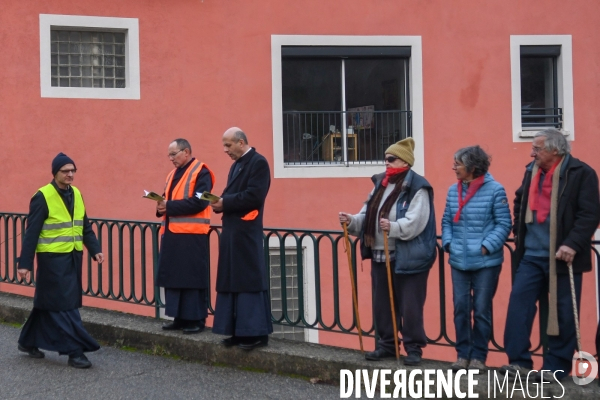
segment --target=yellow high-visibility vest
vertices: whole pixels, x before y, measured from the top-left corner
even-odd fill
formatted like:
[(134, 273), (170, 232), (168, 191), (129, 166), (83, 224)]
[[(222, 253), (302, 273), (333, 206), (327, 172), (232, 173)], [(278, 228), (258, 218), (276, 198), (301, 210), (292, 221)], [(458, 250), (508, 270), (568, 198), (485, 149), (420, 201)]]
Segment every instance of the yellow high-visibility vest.
[(55, 187), (51, 183), (39, 189), (45, 199), (49, 210), (48, 217), (44, 222), (38, 241), (36, 252), (68, 253), (74, 250), (83, 251), (83, 226), (85, 211), (84, 203), (80, 192), (76, 187), (72, 186), (74, 197), (74, 210), (72, 219), (62, 198)]

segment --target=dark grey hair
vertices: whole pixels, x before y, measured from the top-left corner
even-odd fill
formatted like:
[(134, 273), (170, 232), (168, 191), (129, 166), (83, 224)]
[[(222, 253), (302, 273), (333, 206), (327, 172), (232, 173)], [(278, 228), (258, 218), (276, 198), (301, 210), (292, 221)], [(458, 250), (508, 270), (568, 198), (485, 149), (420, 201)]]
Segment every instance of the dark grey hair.
[(246, 145), (248, 144), (248, 140), (246, 135), (243, 131), (239, 130), (234, 132), (234, 137), (236, 141), (241, 140), (243, 140)]
[(454, 160), (461, 162), (465, 166), (468, 173), (472, 173), (474, 178), (477, 178), (487, 173), (490, 165), (490, 158), (480, 146), (476, 145), (477, 146), (471, 146), (459, 149), (454, 156)]
[(186, 139), (180, 138), (178, 138), (172, 141), (177, 143), (178, 150), (182, 150), (189, 149), (190, 154), (192, 153), (192, 149), (190, 144)]
[(544, 146), (545, 150), (551, 152), (555, 150), (557, 151), (558, 155), (563, 156), (570, 153), (571, 150), (569, 142), (566, 139), (562, 132), (557, 129), (553, 128), (549, 128), (535, 134), (534, 137), (538, 137), (542, 136), (545, 137), (545, 141)]

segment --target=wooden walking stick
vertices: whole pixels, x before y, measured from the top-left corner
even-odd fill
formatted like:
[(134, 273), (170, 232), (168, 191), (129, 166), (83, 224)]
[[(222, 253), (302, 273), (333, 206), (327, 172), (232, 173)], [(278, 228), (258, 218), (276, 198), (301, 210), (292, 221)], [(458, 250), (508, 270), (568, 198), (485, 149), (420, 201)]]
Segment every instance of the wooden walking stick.
[[(577, 344), (577, 348), (580, 361), (582, 361), (581, 350), (581, 346), (580, 331), (578, 313), (577, 308), (575, 288), (574, 283), (574, 279), (572, 263), (569, 263), (568, 266), (570, 281), (571, 294), (572, 300), (574, 317), (576, 330)], [(580, 378), (583, 378), (578, 376), (577, 372), (575, 370), (575, 374)]]
[(385, 252), (386, 262), (388, 281), (388, 286), (390, 301), (393, 328), (394, 332), (394, 339), (396, 355), (396, 358), (399, 364), (399, 350), (398, 337), (396, 317), (395, 310), (395, 305), (393, 288), (392, 277), (390, 262), (388, 243), (388, 234), (384, 229), (383, 233), (384, 241), (384, 248)]
[(362, 335), (362, 331), (360, 323), (359, 311), (358, 308), (357, 291), (354, 278), (354, 274), (352, 266), (352, 262), (351, 247), (348, 233), (347, 228), (347, 222), (345, 222), (341, 225), (343, 225), (344, 235), (346, 246), (351, 283), (352, 288), (352, 292), (354, 312), (356, 317), (356, 322), (358, 333), (361, 353), (364, 353)]

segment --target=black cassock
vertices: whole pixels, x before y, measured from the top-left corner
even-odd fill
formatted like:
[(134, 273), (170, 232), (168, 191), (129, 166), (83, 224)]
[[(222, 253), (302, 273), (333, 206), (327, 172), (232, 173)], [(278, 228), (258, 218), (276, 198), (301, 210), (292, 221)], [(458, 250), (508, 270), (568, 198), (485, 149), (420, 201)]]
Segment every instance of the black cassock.
[[(34, 298), (34, 307), (21, 332), (19, 344), (25, 347), (36, 347), (47, 350), (75, 356), (85, 352), (99, 350), (98, 344), (83, 327), (78, 308), (82, 307), (82, 251), (73, 251), (69, 253), (37, 253), (36, 287)], [(18, 268), (33, 270), (33, 262), (38, 239), (44, 223), (48, 216), (49, 211), (43, 194), (39, 192), (32, 197)], [(84, 219), (83, 242), (90, 254), (95, 255), (102, 252), (86, 214)], [(61, 190), (52, 182), (73, 217), (73, 188)]]
[[(263, 213), (265, 200), (270, 186), (270, 170), (266, 159), (252, 149), (233, 164), (230, 170), (226, 187), (223, 193), (222, 231), (219, 243), (219, 255), (216, 288), (217, 294), (213, 333), (238, 336), (266, 336), (273, 331), (272, 327), (266, 268), (263, 245)], [(253, 210), (258, 210), (258, 215), (254, 220), (242, 219)]]
[[(184, 166), (177, 169), (175, 173), (170, 187), (166, 188), (167, 214), (164, 233), (161, 240), (161, 244), (156, 284), (165, 288), (165, 314), (174, 318), (183, 323), (193, 324), (198, 323), (202, 326), (207, 314), (208, 262), (208, 234), (189, 234), (173, 233), (168, 230), (169, 217), (181, 216), (197, 214), (205, 209), (209, 203), (194, 196), (188, 199), (178, 200), (171, 200), (173, 190), (193, 161), (193, 159)], [(196, 181), (194, 192), (212, 191), (212, 181), (210, 173), (206, 168), (202, 168)]]

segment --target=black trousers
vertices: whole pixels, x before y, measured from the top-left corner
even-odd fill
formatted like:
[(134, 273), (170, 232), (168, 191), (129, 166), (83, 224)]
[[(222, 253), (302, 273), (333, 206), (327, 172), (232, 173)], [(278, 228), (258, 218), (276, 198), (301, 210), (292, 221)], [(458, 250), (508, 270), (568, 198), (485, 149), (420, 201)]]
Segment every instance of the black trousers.
[[(401, 335), (404, 348), (406, 353), (415, 352), (422, 354), (422, 348), (426, 346), (427, 340), (424, 328), (423, 308), (425, 303), (429, 271), (413, 274), (397, 274), (392, 271), (397, 328)], [(376, 331), (380, 338), (375, 347), (384, 349), (390, 353), (395, 354), (394, 339), (395, 330), (392, 321), (386, 264), (378, 262), (373, 262), (371, 271), (374, 315), (374, 319), (376, 326)]]

